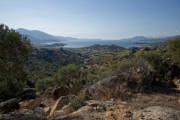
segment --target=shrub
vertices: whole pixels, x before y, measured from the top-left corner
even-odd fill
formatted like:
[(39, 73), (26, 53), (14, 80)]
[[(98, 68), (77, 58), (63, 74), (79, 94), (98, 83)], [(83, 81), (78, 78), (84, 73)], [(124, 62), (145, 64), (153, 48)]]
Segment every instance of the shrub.
[(67, 89), (68, 93), (74, 94), (78, 93), (84, 84), (86, 84), (87, 79), (87, 75), (86, 73), (81, 71), (79, 66), (77, 66), (73, 64), (69, 64), (66, 66), (61, 67), (57, 73), (52, 77), (41, 79), (39, 79), (36, 83), (36, 90), (43, 92), (45, 92), (47, 94), (54, 88), (58, 87), (62, 87), (66, 89)]
[(24, 66), (28, 58), (28, 56), (32, 49), (31, 46), (30, 42), (26, 39), (28, 38), (22, 36), (18, 33), (11, 29), (11, 31), (7, 26), (3, 25), (0, 25), (0, 99), (6, 99), (10, 98), (15, 97), (19, 94), (24, 86), (27, 79), (26, 72), (25, 74)]
[(151, 64), (150, 64), (145, 60), (142, 59), (138, 61), (129, 61), (122, 63), (118, 70), (101, 79), (101, 81), (100, 81), (86, 89), (84, 93), (94, 98), (95, 99), (103, 99), (116, 98), (120, 98), (124, 100), (126, 100), (133, 96), (133, 92), (134, 93), (142, 92), (141, 93), (152, 91), (153, 86), (154, 84), (155, 76), (155, 72)]
[(98, 77), (97, 79), (98, 76), (95, 74), (88, 72), (87, 75), (87, 82), (93, 82), (97, 81)]
[(76, 93), (81, 89), (82, 85), (83, 76), (82, 72), (81, 72), (79, 67), (73, 64), (70, 64), (66, 66), (60, 68), (58, 72), (57, 72), (53, 78), (53, 82), (54, 82), (56, 86), (60, 86), (68, 88), (71, 93)]
[(137, 61), (141, 59), (145, 59), (146, 60), (153, 66), (155, 70), (161, 74), (161, 76), (164, 75), (167, 69), (167, 66), (164, 60), (165, 53), (164, 53), (160, 50), (156, 50), (146, 51), (140, 50), (142, 51), (139, 51), (135, 54), (136, 58)]
[(180, 38), (175, 39), (177, 40), (169, 40), (167, 43), (167, 54), (171, 57), (173, 62), (180, 68)]
[(72, 106), (74, 109), (75, 110), (76, 110), (85, 105), (85, 100), (87, 99), (83, 96), (82, 95), (74, 97), (69, 100), (72, 105)]
[(40, 79), (37, 81), (35, 86), (37, 91), (41, 91), (42, 92), (49, 88), (51, 86), (53, 86), (53, 83), (51, 78), (47, 78), (43, 79)]

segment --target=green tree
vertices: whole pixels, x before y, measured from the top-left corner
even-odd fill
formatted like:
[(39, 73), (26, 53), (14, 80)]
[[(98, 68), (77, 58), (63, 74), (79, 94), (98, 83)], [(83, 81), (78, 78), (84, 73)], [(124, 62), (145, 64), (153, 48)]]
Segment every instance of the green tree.
[(137, 60), (143, 59), (147, 60), (151, 65), (152, 63), (152, 65), (160, 74), (164, 74), (166, 70), (167, 65), (165, 64), (164, 60), (164, 56), (165, 56), (163, 52), (160, 50), (154, 50), (146, 51), (140, 50), (142, 51), (138, 51), (135, 55)]
[(177, 40), (169, 40), (167, 43), (167, 52), (170, 57), (171, 57), (173, 62), (180, 68), (180, 38), (175, 39)]
[(13, 97), (14, 97), (19, 94), (23, 87), (25, 83), (26, 79), (26, 74), (24, 70), (24, 65), (28, 58), (28, 54), (31, 52), (32, 48), (30, 43), (27, 39), (27, 38), (21, 35), (14, 30), (10, 29), (6, 26), (2, 24), (0, 26), (0, 99), (7, 99)]
[(48, 88), (53, 86), (53, 84), (52, 79), (47, 77), (46, 78), (37, 80), (36, 83), (36, 85), (35, 86), (37, 91), (41, 91), (42, 92), (46, 90), (46, 89), (50, 89)]
[(81, 87), (83, 78), (82, 76), (82, 72), (81, 72), (79, 67), (73, 64), (69, 64), (69, 65), (62, 67), (61, 67), (54, 77), (53, 80), (56, 84), (56, 85), (68, 88), (70, 91), (71, 92), (76, 93)]

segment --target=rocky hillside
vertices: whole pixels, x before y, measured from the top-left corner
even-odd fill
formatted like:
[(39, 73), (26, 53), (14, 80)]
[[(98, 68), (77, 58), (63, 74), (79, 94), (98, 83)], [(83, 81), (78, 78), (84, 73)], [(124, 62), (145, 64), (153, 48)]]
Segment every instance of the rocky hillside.
[[(180, 39), (178, 38), (175, 40), (171, 40), (163, 47), (158, 47), (154, 48), (150, 47), (125, 49), (114, 46), (104, 46), (96, 45), (91, 47), (78, 49), (34, 49), (30, 55), (29, 60), (25, 66), (30, 79), (36, 81), (34, 86), (25, 85), (16, 97), (8, 96), (8, 99), (0, 99), (0, 120), (50, 120), (48, 119), (57, 120), (135, 120), (155, 120), (159, 119), (166, 120), (180, 120), (180, 55)], [(3, 87), (7, 92), (9, 91)]]

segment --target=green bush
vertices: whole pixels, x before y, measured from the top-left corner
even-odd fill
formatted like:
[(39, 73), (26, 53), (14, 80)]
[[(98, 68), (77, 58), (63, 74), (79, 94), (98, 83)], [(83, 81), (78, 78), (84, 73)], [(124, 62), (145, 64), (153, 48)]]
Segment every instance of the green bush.
[(93, 82), (97, 81), (98, 76), (95, 74), (89, 72), (87, 75), (87, 81), (89, 82)]
[(61, 67), (57, 73), (52, 77), (47, 78), (43, 79), (39, 79), (36, 83), (36, 90), (43, 92), (43, 91), (48, 93), (50, 89), (51, 91), (53, 87), (54, 88), (59, 87), (64, 87), (68, 89), (69, 91), (67, 92), (74, 94), (78, 93), (80, 89), (81, 89), (84, 84), (86, 84), (87, 76), (87, 74), (83, 73), (80, 69), (80, 67), (73, 64), (69, 64), (69, 65)]
[(24, 86), (27, 79), (26, 72), (25, 74), (24, 66), (28, 58), (28, 56), (32, 49), (30, 42), (26, 39), (28, 38), (22, 36), (18, 33), (4, 25), (0, 25), (0, 99), (6, 99), (10, 98), (15, 97), (19, 94)]
[(128, 60), (130, 59), (127, 60), (122, 62), (119, 68), (111, 73), (107, 74), (106, 76), (101, 78), (100, 81), (91, 86), (87, 88), (86, 92), (88, 92), (86, 94), (90, 96), (94, 99), (105, 99), (116, 98), (120, 98), (123, 100), (127, 100), (131, 98), (134, 94), (135, 93), (142, 93), (151, 92), (154, 86), (155, 75), (155, 71), (153, 67), (147, 60), (141, 59), (137, 61), (138, 60)]
[(73, 98), (72, 98), (69, 100), (72, 105), (72, 106), (74, 109), (75, 110), (76, 110), (85, 105), (85, 100), (87, 99), (83, 96), (82, 95), (78, 96), (77, 96)]
[(35, 86), (37, 91), (41, 91), (42, 92), (49, 88), (51, 86), (53, 86), (53, 83), (51, 78), (47, 78), (43, 79), (40, 79), (37, 81)]
[(142, 51), (138, 51), (135, 55), (136, 56), (136, 60), (144, 59), (148, 61), (157, 71), (158, 72), (161, 74), (164, 74), (166, 72), (167, 66), (165, 63), (164, 59), (165, 53), (160, 50), (154, 50), (146, 51), (140, 50)]
[(169, 40), (167, 43), (167, 54), (171, 57), (173, 62), (180, 68), (180, 38), (175, 39), (177, 40)]
[(82, 72), (81, 72), (79, 67), (73, 64), (70, 64), (66, 66), (60, 68), (58, 72), (57, 72), (53, 78), (53, 82), (54, 82), (56, 86), (60, 86), (65, 87), (69, 89), (71, 93), (77, 93), (77, 91), (79, 91), (81, 89), (82, 85), (83, 76)]

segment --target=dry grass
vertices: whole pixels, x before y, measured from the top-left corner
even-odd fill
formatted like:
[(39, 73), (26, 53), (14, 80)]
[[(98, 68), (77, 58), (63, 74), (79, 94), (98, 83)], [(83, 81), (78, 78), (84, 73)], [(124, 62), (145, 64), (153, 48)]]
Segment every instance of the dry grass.
[(111, 108), (111, 110), (107, 111), (104, 117), (105, 119), (110, 120), (131, 120), (132, 118), (132, 113), (130, 112), (131, 108), (132, 107), (125, 107), (121, 105), (117, 105), (119, 106), (115, 106), (114, 108)]

